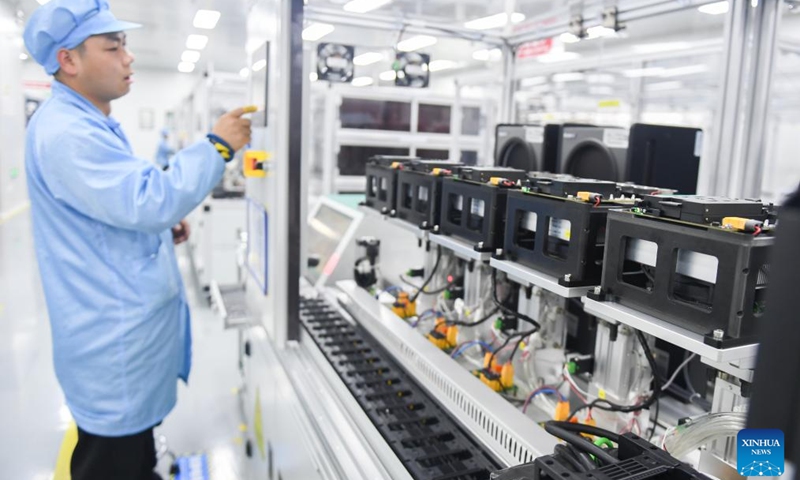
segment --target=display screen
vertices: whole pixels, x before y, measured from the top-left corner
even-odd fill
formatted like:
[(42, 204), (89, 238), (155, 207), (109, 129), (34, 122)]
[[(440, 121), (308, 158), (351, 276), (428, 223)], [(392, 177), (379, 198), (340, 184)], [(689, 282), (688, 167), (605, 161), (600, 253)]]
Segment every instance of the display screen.
[(461, 133), (464, 135), (479, 135), (481, 124), (481, 109), (476, 107), (464, 107), (462, 110), (462, 120)]
[(449, 134), (451, 121), (451, 106), (420, 104), (419, 107), (418, 132), (425, 133), (436, 133)]
[(410, 131), (411, 117), (411, 103), (348, 98), (343, 98), (340, 111), (341, 128), (396, 131)]
[[(323, 273), (330, 275), (338, 264), (339, 259), (334, 257), (335, 252), (354, 220), (351, 216), (334, 209), (323, 203), (313, 217), (309, 219), (307, 240), (309, 264), (307, 265), (305, 277), (310, 283), (315, 284)], [(312, 267), (311, 261), (316, 262)]]
[(423, 159), (440, 160), (449, 160), (449, 150), (429, 149), (417, 149), (416, 156)]
[(477, 165), (478, 157), (478, 151), (471, 151), (461, 150), (461, 157), (460, 161), (464, 164), (469, 166), (473, 166)]
[(337, 163), (340, 176), (364, 176), (365, 174), (367, 161), (373, 156), (380, 155), (408, 156), (410, 151), (408, 148), (376, 147), (356, 146), (341, 146), (338, 156)]

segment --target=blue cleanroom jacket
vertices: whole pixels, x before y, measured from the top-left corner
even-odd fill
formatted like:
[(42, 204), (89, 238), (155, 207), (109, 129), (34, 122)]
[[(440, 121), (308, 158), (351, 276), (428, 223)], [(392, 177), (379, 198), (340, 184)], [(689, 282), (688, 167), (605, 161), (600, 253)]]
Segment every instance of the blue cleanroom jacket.
[(172, 242), (171, 228), (192, 211), (221, 179), (225, 161), (208, 141), (201, 141), (177, 153), (168, 171), (162, 171), (150, 161), (134, 156), (119, 123), (64, 84), (54, 80), (51, 98), (40, 107), (29, 123), (26, 142), (26, 165), (37, 257), (51, 324), (55, 370), (68, 406), (80, 429), (102, 436), (123, 436), (143, 431), (162, 421), (176, 403), (177, 378), (188, 379), (191, 357), (189, 312)]

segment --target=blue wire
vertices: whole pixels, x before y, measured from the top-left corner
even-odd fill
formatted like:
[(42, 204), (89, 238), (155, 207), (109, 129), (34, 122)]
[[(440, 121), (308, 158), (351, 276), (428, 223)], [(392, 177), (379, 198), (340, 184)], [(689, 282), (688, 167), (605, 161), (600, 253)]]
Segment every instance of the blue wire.
[(533, 392), (530, 397), (531, 399), (539, 395), (539, 394), (548, 393), (554, 394), (558, 396), (561, 401), (565, 400), (562, 394), (558, 391), (554, 389), (550, 388), (542, 388), (535, 391)]
[(479, 340), (475, 340), (466, 343), (457, 348), (455, 352), (451, 356), (451, 358), (455, 359), (464, 354), (467, 349), (475, 345), (480, 345), (490, 352), (492, 351), (492, 346), (483, 341)]
[(422, 319), (429, 314), (437, 314), (441, 315), (441, 312), (436, 311), (433, 309), (428, 309), (417, 316), (417, 320), (411, 324), (411, 328), (416, 328)]
[(375, 298), (379, 298), (382, 293), (386, 293), (392, 291), (401, 289), (401, 287), (397, 286), (390, 286), (378, 292), (375, 296)]

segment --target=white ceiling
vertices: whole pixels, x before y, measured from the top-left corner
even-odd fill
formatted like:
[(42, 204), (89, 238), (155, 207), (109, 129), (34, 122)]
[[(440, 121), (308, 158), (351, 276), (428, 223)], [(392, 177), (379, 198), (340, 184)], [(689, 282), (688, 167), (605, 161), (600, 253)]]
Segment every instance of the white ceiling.
[[(216, 70), (237, 72), (246, 65), (247, 13), (248, 0), (110, 0), (112, 9), (118, 18), (144, 24), (144, 28), (129, 32), (129, 47), (136, 56), (136, 65), (140, 68), (175, 70), (185, 47), (186, 36), (193, 33), (208, 35), (210, 40), (199, 61), (199, 68), (211, 62)], [(585, 56), (592, 56), (605, 49), (626, 44), (658, 41), (659, 37), (673, 37), (685, 33), (687, 37), (708, 36), (720, 36), (725, 15), (713, 16), (701, 14), (692, 8), (678, 13), (630, 23), (622, 39), (600, 39), (567, 46), (567, 50), (579, 52)], [(461, 26), (465, 21), (504, 11), (505, 0), (394, 0), (374, 13), (442, 20), (443, 25)], [(367, 67), (357, 67), (357, 75), (375, 75), (389, 68), (399, 33), (342, 26), (337, 26), (335, 31), (320, 41), (356, 45), (356, 55), (368, 51), (379, 51), (386, 54), (386, 61)], [(465, 40), (442, 38), (437, 45), (423, 50), (432, 55), (433, 59), (446, 59), (480, 68), (481, 63), (473, 61), (471, 53), (487, 45)], [(517, 0), (516, 10), (530, 18), (563, 8), (564, 0)], [(222, 12), (220, 22), (214, 30), (200, 30), (192, 27), (192, 19), (198, 9), (212, 9)], [(0, 0), (21, 12), (24, 20), (39, 6), (36, 0)], [(309, 5), (339, 8), (348, 0), (308, 0)], [(446, 76), (455, 72), (443, 72), (439, 75)]]
[[(153, 69), (176, 70), (182, 53), (185, 49), (186, 38), (190, 34), (201, 34), (209, 37), (209, 44), (202, 53), (198, 66), (213, 63), (216, 70), (238, 72), (246, 63), (245, 43), (247, 38), (246, 23), (246, 0), (110, 0), (111, 8), (115, 15), (120, 19), (143, 24), (143, 28), (128, 32), (128, 46), (136, 57), (135, 67)], [(215, 30), (202, 30), (193, 27), (192, 22), (195, 14), (200, 8), (221, 11), (221, 18)], [(39, 5), (36, 0), (0, 0), (23, 13), (25, 20)]]

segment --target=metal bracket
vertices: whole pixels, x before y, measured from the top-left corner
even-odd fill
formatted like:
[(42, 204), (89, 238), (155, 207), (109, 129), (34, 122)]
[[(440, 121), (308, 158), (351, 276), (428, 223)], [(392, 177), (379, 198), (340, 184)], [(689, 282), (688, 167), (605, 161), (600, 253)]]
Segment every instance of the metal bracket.
[(584, 20), (582, 15), (576, 15), (570, 18), (569, 25), (569, 32), (579, 38), (583, 38), (586, 36), (586, 32), (584, 28)]
[(626, 27), (619, 22), (618, 13), (618, 8), (615, 6), (604, 9), (602, 13), (602, 26), (608, 28), (612, 29), (616, 32), (621, 30)]

